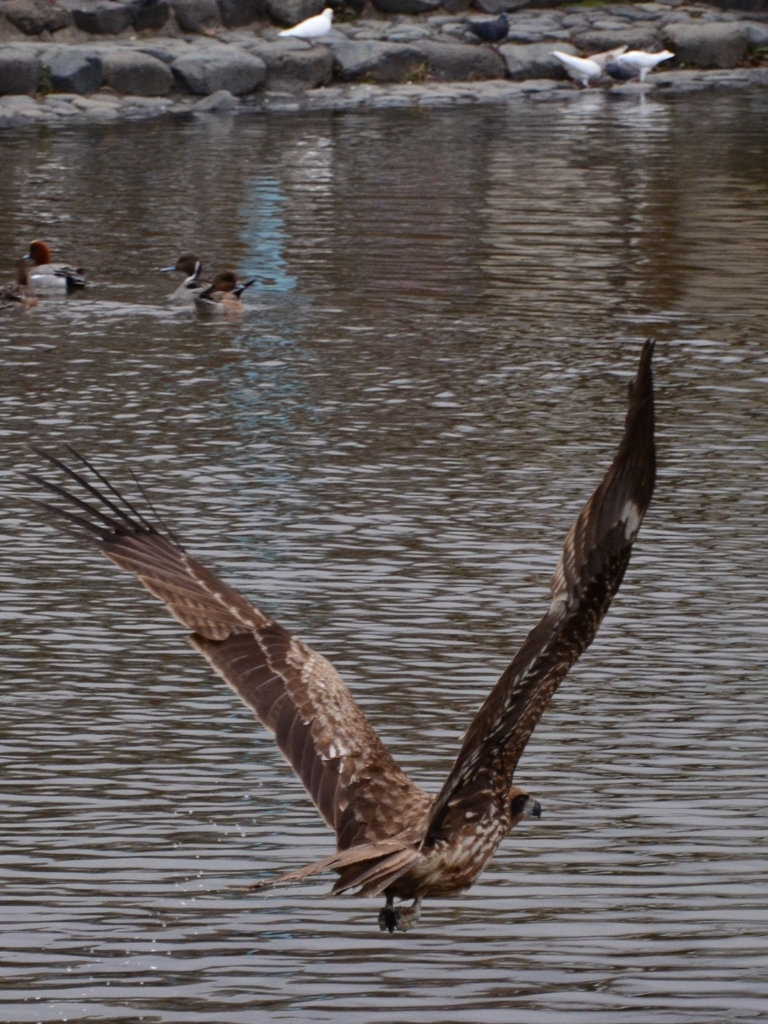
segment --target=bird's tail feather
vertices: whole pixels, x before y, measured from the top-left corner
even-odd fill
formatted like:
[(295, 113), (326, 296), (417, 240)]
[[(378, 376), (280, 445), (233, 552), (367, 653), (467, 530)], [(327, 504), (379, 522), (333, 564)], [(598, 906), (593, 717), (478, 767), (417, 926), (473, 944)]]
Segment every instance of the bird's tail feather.
[(337, 871), (341, 876), (332, 889), (332, 894), (339, 894), (360, 886), (359, 896), (376, 896), (399, 877), (419, 855), (418, 851), (411, 845), (398, 840), (387, 840), (383, 842), (364, 844), (334, 854), (299, 869), (277, 877), (263, 880), (248, 886), (248, 891), (258, 891), (289, 883), (301, 881), (311, 876), (329, 871)]

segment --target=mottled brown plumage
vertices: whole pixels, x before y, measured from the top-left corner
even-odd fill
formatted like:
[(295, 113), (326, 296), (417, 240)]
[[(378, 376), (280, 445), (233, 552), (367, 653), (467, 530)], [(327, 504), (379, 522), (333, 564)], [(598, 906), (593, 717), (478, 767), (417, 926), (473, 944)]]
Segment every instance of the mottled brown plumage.
[[(397, 765), (330, 664), (185, 553), (178, 543), (149, 522), (76, 452), (69, 452), (94, 475), (99, 486), (49, 453), (37, 452), (87, 493), (84, 499), (32, 473), (26, 476), (79, 509), (76, 513), (45, 502), (35, 502), (56, 515), (60, 529), (91, 541), (118, 566), (134, 574), (192, 634), (189, 640), (271, 733), (328, 825), (337, 833), (337, 854), (256, 887), (297, 880), (326, 870), (338, 872), (334, 893), (356, 888), (363, 895), (386, 894), (387, 902), (378, 919), (382, 928), (406, 930), (416, 922), (422, 897), (460, 893), (472, 884), (509, 830), (525, 815), (541, 813), (537, 803), (512, 783), (515, 768), (533, 729), (568, 669), (591, 643), (627, 568), (632, 546), (653, 491), (655, 472), (652, 343), (646, 342), (631, 392), (624, 434), (614, 462), (570, 529), (551, 584), (552, 603), (476, 714), (443, 789), (435, 797), (414, 785)], [(394, 897), (415, 900), (412, 908), (393, 908)]]

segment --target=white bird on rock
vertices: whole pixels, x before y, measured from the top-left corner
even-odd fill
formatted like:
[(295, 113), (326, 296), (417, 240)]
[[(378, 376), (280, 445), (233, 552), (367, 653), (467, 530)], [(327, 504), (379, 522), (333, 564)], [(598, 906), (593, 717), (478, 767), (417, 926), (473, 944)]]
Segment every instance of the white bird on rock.
[(331, 30), (333, 17), (333, 9), (327, 6), (320, 14), (307, 18), (291, 28), (280, 31), (279, 36), (298, 38), (311, 42), (324, 36)]
[[(674, 53), (665, 49), (657, 53), (652, 53), (644, 51), (634, 50), (623, 53), (616, 58), (615, 62), (621, 68), (630, 72), (630, 77), (639, 76), (640, 83), (645, 81), (646, 75), (661, 62), (674, 57)], [(613, 77), (624, 77), (618, 74)]]
[(570, 77), (585, 87), (603, 75), (607, 64), (614, 62), (623, 55), (627, 49), (626, 44), (619, 47), (593, 54), (585, 58), (580, 57), (560, 51), (553, 51), (553, 55), (563, 63)]
[(553, 55), (564, 65), (569, 76), (584, 87), (588, 86), (592, 80), (600, 78), (603, 73), (603, 67), (593, 59), (580, 57), (560, 51), (553, 51)]

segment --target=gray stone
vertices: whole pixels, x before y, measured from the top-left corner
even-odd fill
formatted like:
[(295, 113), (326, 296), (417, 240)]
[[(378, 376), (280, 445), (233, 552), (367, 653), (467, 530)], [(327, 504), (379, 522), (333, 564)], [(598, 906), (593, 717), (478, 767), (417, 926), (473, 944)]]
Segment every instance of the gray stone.
[(416, 15), (437, 10), (441, 5), (440, 0), (373, 0), (373, 5), (379, 12), (387, 14), (397, 14)]
[(70, 8), (75, 25), (81, 30), (90, 34), (101, 34), (112, 35), (117, 34), (131, 24), (131, 12), (128, 5), (117, 0), (81, 0)]
[(680, 61), (701, 68), (734, 68), (745, 58), (749, 41), (748, 32), (743, 23), (721, 22), (697, 23), (680, 22), (667, 25), (665, 29), (666, 38)]
[(743, 26), (747, 33), (749, 47), (768, 47), (768, 23), (754, 22), (742, 22)]
[(411, 45), (373, 41), (347, 41), (333, 47), (333, 53), (337, 75), (342, 81), (361, 80), (382, 83), (403, 81), (426, 66), (426, 60), (420, 50)]
[(324, 0), (266, 0), (267, 12), (272, 20), (280, 25), (291, 27), (307, 18), (321, 13), (325, 5)]
[(265, 18), (267, 14), (267, 7), (266, 0), (218, 0), (219, 11), (222, 24), (228, 28), (235, 28), (249, 24), (255, 20)]
[(491, 47), (477, 46), (431, 41), (425, 41), (414, 44), (427, 58), (430, 76), (441, 81), (466, 81), (502, 78), (506, 77), (506, 65), (502, 57)]
[(118, 93), (142, 96), (158, 96), (165, 95), (173, 88), (174, 77), (168, 66), (156, 58), (136, 50), (120, 47), (115, 47), (102, 54), (103, 70), (105, 82)]
[(768, 0), (714, 0), (715, 5), (723, 9), (731, 9), (749, 12), (762, 12), (768, 10)]
[(191, 109), (196, 112), (210, 113), (231, 111), (240, 106), (240, 102), (232, 93), (227, 90), (219, 90), (211, 94), (194, 103)]
[(474, 6), (485, 13), (490, 14), (498, 14), (504, 11), (508, 12), (512, 12), (528, 6), (528, 0), (474, 0)]
[(70, 12), (56, 3), (52, 3), (47, 0), (9, 0), (3, 5), (2, 12), (6, 18), (21, 31), (28, 35), (37, 35), (44, 31), (55, 32), (72, 24), (72, 16)]
[(178, 58), (194, 51), (194, 47), (185, 41), (177, 39), (164, 38), (145, 41), (135, 47), (139, 51), (154, 57), (169, 65)]
[(51, 48), (43, 56), (42, 63), (50, 77), (52, 86), (56, 91), (77, 93), (81, 95), (95, 92), (101, 87), (103, 79), (103, 68), (102, 61), (98, 53), (92, 49), (83, 47), (62, 47)]
[(190, 92), (203, 95), (208, 95), (221, 90), (226, 90), (235, 95), (241, 95), (252, 92), (265, 81), (267, 72), (264, 61), (253, 55), (233, 48), (225, 51), (223, 47), (214, 51), (179, 57), (172, 65), (172, 69)]
[(563, 66), (552, 54), (554, 48), (562, 52), (576, 54), (577, 50), (569, 43), (541, 43), (523, 45), (507, 44), (500, 47), (499, 52), (505, 60), (509, 77), (515, 80), (536, 79), (566, 79), (567, 74)]
[(248, 51), (263, 60), (267, 69), (265, 88), (273, 92), (296, 92), (328, 84), (333, 76), (333, 55), (327, 46), (316, 46), (309, 48), (297, 48), (293, 40), (285, 39), (269, 43), (261, 41), (248, 45)]
[(207, 29), (217, 27), (220, 23), (220, 15), (217, 0), (172, 0), (172, 8), (180, 28), (185, 32), (200, 33)]
[(607, 30), (602, 30), (594, 28), (572, 36), (573, 40), (584, 54), (599, 53), (625, 45), (631, 50), (655, 51), (661, 48), (661, 37), (659, 32), (653, 24), (645, 23), (627, 24), (624, 28)]
[(31, 93), (37, 91), (40, 75), (40, 64), (36, 55), (28, 50), (25, 44), (17, 46), (0, 47), (0, 94), (20, 94)]
[(129, 8), (133, 26), (137, 31), (148, 30), (158, 30), (164, 27), (168, 20), (170, 13), (170, 5), (168, 0), (129, 0)]

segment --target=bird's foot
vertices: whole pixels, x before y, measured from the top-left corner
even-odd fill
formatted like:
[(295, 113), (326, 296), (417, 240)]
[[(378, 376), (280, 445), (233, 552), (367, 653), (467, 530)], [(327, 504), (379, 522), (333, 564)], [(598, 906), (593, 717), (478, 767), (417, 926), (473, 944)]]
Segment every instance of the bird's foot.
[(386, 906), (380, 911), (378, 919), (380, 930), (387, 930), (391, 934), (396, 930), (405, 932), (414, 927), (420, 918), (421, 910), (421, 898), (417, 898), (410, 907), (401, 907), (394, 908), (391, 900), (388, 900)]
[(397, 921), (396, 912), (391, 903), (389, 901), (386, 906), (380, 911), (378, 918), (379, 927), (381, 931), (388, 931), (392, 935), (397, 925)]

